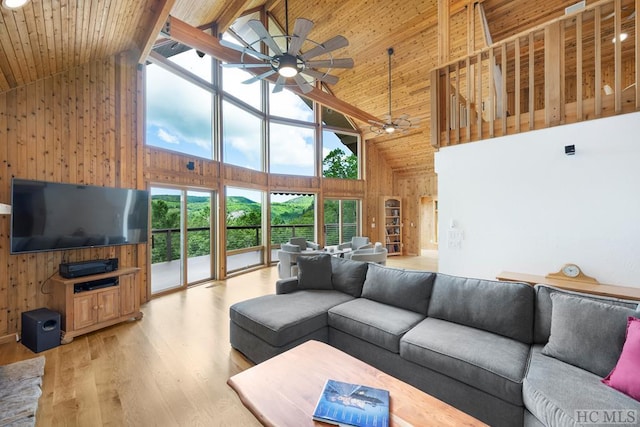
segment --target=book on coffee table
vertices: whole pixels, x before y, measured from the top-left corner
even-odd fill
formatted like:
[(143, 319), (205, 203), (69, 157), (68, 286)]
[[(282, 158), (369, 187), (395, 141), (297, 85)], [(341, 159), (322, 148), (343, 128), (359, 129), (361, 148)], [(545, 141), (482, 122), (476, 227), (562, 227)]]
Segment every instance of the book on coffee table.
[(389, 427), (389, 391), (363, 385), (353, 384), (330, 379), (326, 382), (313, 414), (314, 420), (340, 426), (373, 427)]

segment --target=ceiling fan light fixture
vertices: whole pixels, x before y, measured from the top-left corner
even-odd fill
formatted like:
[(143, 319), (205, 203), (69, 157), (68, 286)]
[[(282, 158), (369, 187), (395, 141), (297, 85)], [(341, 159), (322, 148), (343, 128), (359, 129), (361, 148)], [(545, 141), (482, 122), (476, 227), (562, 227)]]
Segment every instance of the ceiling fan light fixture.
[(282, 77), (290, 78), (296, 76), (300, 70), (298, 66), (298, 62), (296, 57), (288, 54), (283, 54), (283, 55), (276, 57), (274, 62), (272, 65), (273, 69), (279, 73)]
[(29, 0), (2, 0), (2, 6), (8, 9), (17, 9), (24, 6)]
[(387, 134), (391, 134), (395, 132), (395, 126), (392, 124), (387, 124), (384, 126), (384, 130)]

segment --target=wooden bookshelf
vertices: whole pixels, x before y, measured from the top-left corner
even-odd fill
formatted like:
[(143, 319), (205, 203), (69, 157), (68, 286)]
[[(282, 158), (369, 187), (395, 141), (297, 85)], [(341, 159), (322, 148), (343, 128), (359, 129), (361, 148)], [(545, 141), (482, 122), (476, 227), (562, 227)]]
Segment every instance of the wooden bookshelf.
[(382, 234), (382, 240), (388, 252), (387, 256), (398, 255), (402, 255), (402, 221), (401, 217), (402, 213), (402, 205), (400, 197), (388, 196), (383, 196), (381, 199), (382, 210), (381, 217), (384, 222)]

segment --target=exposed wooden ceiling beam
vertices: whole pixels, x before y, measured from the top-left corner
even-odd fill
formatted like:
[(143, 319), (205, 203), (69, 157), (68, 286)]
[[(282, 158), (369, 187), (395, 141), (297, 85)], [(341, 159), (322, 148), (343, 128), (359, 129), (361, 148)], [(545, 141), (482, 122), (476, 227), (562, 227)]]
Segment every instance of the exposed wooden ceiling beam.
[[(220, 44), (219, 39), (204, 32), (174, 17), (170, 17), (170, 32), (169, 37), (173, 40), (191, 47), (214, 57), (222, 61), (232, 63), (241, 61), (241, 53), (225, 47)], [(370, 120), (379, 120), (377, 117), (339, 99), (317, 88), (306, 94), (296, 87), (289, 87), (288, 89), (300, 95), (313, 100), (327, 107), (339, 112), (352, 118), (366, 123)], [(253, 59), (245, 55), (244, 59), (244, 63), (253, 62)], [(259, 74), (252, 69), (247, 69), (246, 71)], [(274, 77), (268, 80), (275, 82), (276, 78)]]
[(218, 33), (224, 33), (243, 12), (249, 7), (253, 0), (234, 0), (230, 1), (226, 8), (221, 15), (216, 21)]
[(140, 48), (140, 54), (137, 60), (138, 63), (143, 63), (153, 47), (159, 33), (168, 18), (176, 0), (157, 0), (153, 5), (149, 14), (152, 18), (153, 16), (151, 25), (147, 25), (148, 31), (143, 33), (141, 39), (137, 44)]

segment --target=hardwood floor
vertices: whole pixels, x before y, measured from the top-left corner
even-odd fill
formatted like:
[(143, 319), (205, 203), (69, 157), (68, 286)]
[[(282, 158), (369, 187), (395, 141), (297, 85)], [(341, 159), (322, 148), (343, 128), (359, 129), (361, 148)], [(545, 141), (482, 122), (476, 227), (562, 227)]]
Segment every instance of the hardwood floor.
[[(233, 303), (257, 296), (276, 292), (277, 269), (273, 267), (248, 273), (222, 281), (212, 282), (154, 299), (142, 307), (144, 319), (118, 325), (77, 338), (71, 343), (40, 353), (46, 357), (45, 373), (37, 415), (37, 426), (260, 426), (258, 422), (244, 407), (233, 390), (226, 385), (227, 378), (253, 365), (229, 345), (228, 309)], [(437, 270), (437, 257), (390, 257), (387, 265), (406, 268)], [(0, 344), (0, 365), (34, 357), (34, 353), (20, 343)]]

